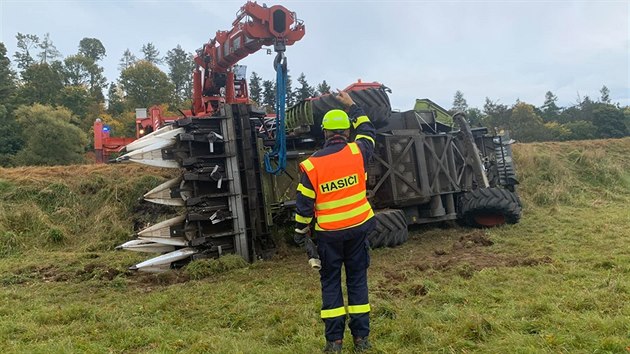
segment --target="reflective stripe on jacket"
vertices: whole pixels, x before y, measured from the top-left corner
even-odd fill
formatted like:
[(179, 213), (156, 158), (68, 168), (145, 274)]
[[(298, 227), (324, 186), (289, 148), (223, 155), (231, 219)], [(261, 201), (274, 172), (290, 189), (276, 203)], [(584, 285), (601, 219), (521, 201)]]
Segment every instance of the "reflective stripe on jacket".
[(312, 184), (315, 192), (315, 204), (316, 230), (338, 230), (358, 225), (363, 223), (374, 215), (366, 196), (366, 176), (363, 157), (361, 151), (356, 143), (349, 143), (338, 152), (324, 156), (312, 156), (300, 163), (300, 167)]

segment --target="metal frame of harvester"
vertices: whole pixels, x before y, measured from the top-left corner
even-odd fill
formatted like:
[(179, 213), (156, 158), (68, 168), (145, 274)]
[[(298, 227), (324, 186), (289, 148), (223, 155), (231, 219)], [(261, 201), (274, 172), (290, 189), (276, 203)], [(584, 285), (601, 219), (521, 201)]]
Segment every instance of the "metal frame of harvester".
[[(265, 130), (265, 113), (248, 102), (246, 82), (234, 76), (233, 67), (241, 59), (265, 45), (273, 45), (278, 54), (275, 62), (284, 61), (285, 47), (302, 38), (306, 29), (292, 12), (281, 6), (264, 7), (250, 1), (238, 12), (232, 31), (220, 32), (196, 54), (195, 60), (193, 104), (192, 114), (159, 129), (127, 145), (125, 154), (117, 161), (131, 161), (181, 170), (181, 176), (166, 182), (145, 194), (146, 201), (181, 207), (180, 215), (138, 231), (136, 239), (119, 246), (123, 249), (161, 254), (131, 268), (155, 273), (180, 266), (194, 259), (219, 257), (234, 252), (249, 261), (270, 256), (276, 250), (272, 232), (275, 226), (291, 218), (299, 175), (298, 164), (322, 145), (322, 135), (319, 127), (324, 111), (340, 106), (334, 95), (326, 95), (301, 102), (287, 111), (286, 168), (278, 174), (266, 173), (263, 156), (277, 143), (273, 131)], [(489, 226), (517, 222), (522, 210), (514, 189), (516, 182), (510, 149), (501, 136), (495, 136), (482, 129), (470, 129), (462, 114), (455, 115), (459, 130), (439, 121), (449, 115), (430, 100), (418, 100), (414, 109), (406, 112), (392, 112), (386, 88), (379, 83), (359, 83), (346, 88), (355, 102), (363, 107), (377, 128), (375, 156), (368, 169), (368, 196), (376, 212), (377, 228), (369, 237), (373, 247), (398, 245), (407, 239), (407, 225), (459, 219), (475, 226)]]

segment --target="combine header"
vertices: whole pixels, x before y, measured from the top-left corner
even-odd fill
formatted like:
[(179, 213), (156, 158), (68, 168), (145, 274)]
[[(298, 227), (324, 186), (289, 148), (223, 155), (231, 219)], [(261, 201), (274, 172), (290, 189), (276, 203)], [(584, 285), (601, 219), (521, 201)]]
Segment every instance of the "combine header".
[[(226, 253), (237, 253), (248, 261), (264, 256), (275, 248), (264, 215), (263, 195), (259, 177), (264, 171), (260, 170), (255, 124), (264, 124), (265, 113), (254, 110), (249, 101), (244, 68), (235, 63), (264, 47), (272, 45), (277, 53), (275, 64), (281, 78), (286, 78), (286, 47), (301, 39), (305, 33), (305, 28), (294, 13), (281, 6), (265, 7), (249, 1), (240, 10), (231, 30), (217, 32), (215, 37), (198, 50), (194, 58), (196, 66), (193, 75), (193, 105), (192, 114), (141, 138), (126, 147), (127, 154), (120, 157), (117, 161), (130, 161), (168, 168), (182, 168), (182, 176), (159, 186), (145, 195), (146, 200), (162, 204), (182, 206), (186, 209), (184, 214), (152, 226), (138, 233), (138, 239), (123, 244), (119, 248), (144, 252), (169, 252), (131, 268), (146, 271), (161, 271), (196, 258), (218, 257)], [(277, 106), (282, 113), (285, 107)]]
[[(286, 79), (285, 48), (304, 37), (305, 29), (294, 13), (281, 6), (264, 7), (249, 1), (238, 13), (230, 31), (220, 31), (196, 53), (193, 77), (193, 108), (190, 115), (154, 131), (126, 146), (126, 154), (117, 159), (182, 170), (181, 176), (166, 182), (145, 194), (144, 199), (150, 202), (181, 207), (182, 214), (138, 231), (136, 239), (121, 245), (120, 249), (161, 254), (130, 268), (135, 270), (158, 272), (181, 266), (194, 259), (219, 257), (234, 252), (249, 262), (272, 255), (276, 247), (270, 233), (274, 226), (292, 217), (300, 162), (312, 154), (322, 143), (321, 120), (327, 110), (341, 106), (333, 94), (302, 101), (285, 112), (283, 86)], [(392, 112), (386, 87), (379, 83), (358, 82), (345, 89), (357, 104), (361, 105), (377, 128), (375, 156), (368, 169), (368, 197), (376, 212), (377, 228), (369, 237), (372, 247), (395, 246), (407, 240), (407, 225), (459, 219), (473, 226), (492, 226), (519, 221), (521, 209), (515, 190), (516, 180), (509, 147), (502, 137), (489, 134), (486, 129), (470, 129), (462, 113), (454, 115), (460, 129), (455, 130), (441, 118), (450, 118), (444, 110), (429, 100), (418, 100), (414, 111)], [(274, 65), (278, 73), (275, 125), (268, 125), (263, 112), (249, 103), (245, 74), (236, 63), (249, 54), (272, 44), (277, 54)]]

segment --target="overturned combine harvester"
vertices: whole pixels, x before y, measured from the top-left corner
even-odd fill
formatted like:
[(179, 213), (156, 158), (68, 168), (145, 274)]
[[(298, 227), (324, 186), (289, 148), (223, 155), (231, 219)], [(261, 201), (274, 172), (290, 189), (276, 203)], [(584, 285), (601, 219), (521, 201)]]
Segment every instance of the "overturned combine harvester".
[[(122, 245), (122, 249), (162, 254), (130, 268), (144, 271), (157, 272), (181, 266), (194, 259), (219, 257), (233, 252), (250, 261), (272, 255), (276, 246), (271, 234), (275, 225), (291, 218), (299, 175), (298, 164), (313, 153), (323, 142), (320, 126), (323, 115), (327, 110), (340, 106), (333, 94), (302, 101), (284, 112), (283, 97), (278, 97), (276, 124), (267, 124), (264, 113), (248, 103), (245, 82), (236, 80), (232, 68), (239, 59), (265, 45), (273, 44), (279, 54), (275, 61), (279, 85), (287, 73), (284, 46), (302, 38), (305, 29), (291, 12), (280, 6), (264, 8), (250, 2), (243, 6), (234, 24), (238, 31), (218, 32), (217, 38), (206, 44), (196, 57), (194, 104), (191, 116), (180, 119), (128, 145), (120, 161), (133, 161), (182, 171), (181, 176), (156, 187), (145, 195), (146, 201), (181, 207), (181, 215), (137, 232), (137, 238)], [(492, 135), (484, 128), (471, 129), (461, 113), (453, 117), (460, 129), (445, 124), (452, 118), (444, 110), (429, 100), (417, 100), (414, 110), (392, 113), (386, 88), (380, 84), (359, 82), (345, 89), (357, 104), (363, 107), (377, 129), (375, 155), (368, 169), (368, 198), (376, 212), (377, 228), (369, 237), (372, 247), (395, 246), (407, 241), (407, 225), (456, 220), (472, 226), (491, 226), (518, 222), (522, 207), (515, 192), (516, 181), (510, 146), (504, 137)], [(243, 28), (257, 28), (257, 32), (240, 37)], [(269, 174), (269, 161), (278, 166)], [(227, 59), (229, 53), (243, 53)], [(240, 52), (244, 42), (249, 48)]]

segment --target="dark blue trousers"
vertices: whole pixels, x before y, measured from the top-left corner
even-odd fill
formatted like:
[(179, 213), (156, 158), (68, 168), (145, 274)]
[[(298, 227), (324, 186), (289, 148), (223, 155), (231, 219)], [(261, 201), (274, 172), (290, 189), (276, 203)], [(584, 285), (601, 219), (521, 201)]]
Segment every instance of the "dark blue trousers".
[[(352, 335), (356, 337), (367, 337), (370, 331), (369, 326), (369, 317), (370, 307), (368, 299), (367, 272), (370, 263), (368, 233), (374, 228), (374, 218), (360, 225), (349, 229), (330, 231), (317, 231), (317, 246), (322, 265), (320, 276), (322, 291), (322, 307), (321, 316), (325, 324), (325, 336), (327, 341), (332, 341), (343, 339), (345, 326), (346, 316), (349, 315), (350, 319), (349, 325)], [(348, 301), (348, 307), (344, 307), (344, 302), (341, 285), (341, 269), (343, 264), (345, 266)]]

